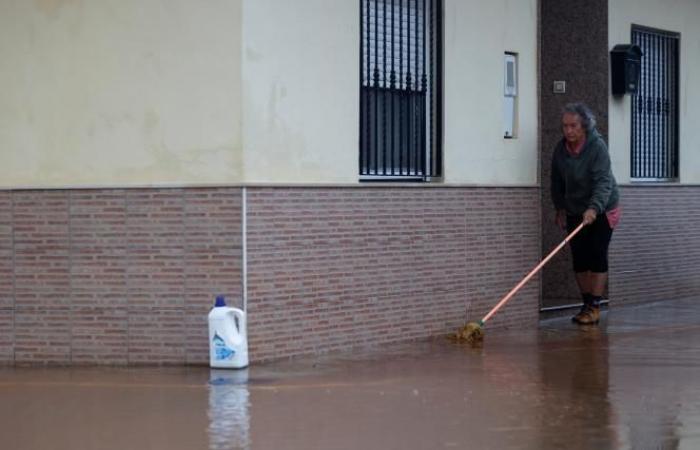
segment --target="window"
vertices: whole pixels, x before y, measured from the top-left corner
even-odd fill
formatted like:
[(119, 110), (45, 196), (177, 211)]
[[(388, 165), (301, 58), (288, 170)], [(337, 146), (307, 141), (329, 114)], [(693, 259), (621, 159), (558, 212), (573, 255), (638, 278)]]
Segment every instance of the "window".
[(631, 163), (631, 175), (633, 179), (645, 181), (665, 181), (678, 179), (678, 143), (679, 53), (679, 34), (633, 25), (632, 30), (632, 43), (637, 45), (642, 49), (641, 72), (638, 91), (632, 98)]
[(361, 19), (360, 72), (360, 116), (359, 167), (361, 180), (391, 180), (395, 179), (424, 180), (442, 176), (442, 122), (441, 118), (442, 102), (442, 0), (360, 0)]

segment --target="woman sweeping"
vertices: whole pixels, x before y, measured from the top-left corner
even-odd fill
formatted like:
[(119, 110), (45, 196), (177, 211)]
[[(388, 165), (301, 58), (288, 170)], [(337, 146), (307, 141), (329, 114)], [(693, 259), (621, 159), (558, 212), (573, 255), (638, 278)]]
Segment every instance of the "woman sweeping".
[(562, 248), (569, 242), (572, 249), (575, 275), (583, 300), (583, 308), (572, 320), (580, 324), (597, 324), (600, 316), (600, 304), (607, 280), (607, 253), (612, 231), (619, 218), (620, 212), (618, 205), (619, 196), (606, 145), (595, 128), (595, 120), (590, 110), (580, 102), (564, 107), (561, 119), (563, 138), (556, 146), (552, 161), (552, 196), (556, 210), (556, 222), (562, 229), (567, 228), (569, 235), (555, 248), (512, 289), (478, 322), (469, 322), (450, 337), (456, 341), (479, 342), (484, 338), (483, 326), (502, 307)]
[(608, 277), (608, 249), (613, 230), (620, 216), (618, 188), (612, 172), (607, 146), (595, 127), (595, 119), (589, 108), (582, 103), (572, 103), (564, 107), (561, 118), (563, 138), (555, 148), (552, 159), (551, 182), (551, 194), (556, 212), (555, 220), (558, 226), (571, 232), (582, 222), (586, 225), (570, 242), (575, 276), (583, 301), (582, 309), (571, 319), (578, 324), (597, 324), (600, 316), (600, 304)]

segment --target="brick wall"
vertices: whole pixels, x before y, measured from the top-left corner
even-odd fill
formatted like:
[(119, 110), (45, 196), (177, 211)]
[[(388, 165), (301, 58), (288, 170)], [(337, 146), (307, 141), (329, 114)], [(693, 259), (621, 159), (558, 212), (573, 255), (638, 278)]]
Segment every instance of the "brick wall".
[(625, 186), (621, 188), (622, 219), (612, 238), (610, 249), (610, 295), (611, 305), (640, 303), (670, 299), (700, 296), (700, 186), (669, 186)]
[(71, 316), (69, 210), (68, 196), (66, 192), (19, 192), (13, 196), (14, 266), (15, 315), (14, 320), (15, 346), (14, 350), (16, 361), (39, 360), (49, 363), (63, 362), (70, 357), (71, 343)]
[(13, 223), (12, 194), (5, 192), (0, 192), (0, 364), (13, 360), (14, 356), (14, 266), (13, 243)]
[[(248, 286), (249, 340), (252, 361), (433, 336), (451, 332), (462, 323), (468, 310), (470, 321), (481, 317), (540, 259), (540, 189), (532, 188), (365, 187), (359, 188), (248, 188)], [(241, 188), (211, 189), (139, 189), (0, 192), (0, 364), (206, 364), (208, 358), (206, 315), (217, 292), (228, 295), (234, 305), (241, 303)], [(613, 305), (636, 303), (700, 295), (700, 220), (700, 186), (623, 186), (622, 191), (623, 218), (611, 244), (610, 298)], [(489, 329), (536, 325), (540, 283), (536, 277), (489, 323)]]
[[(464, 320), (467, 309), (471, 320), (481, 318), (539, 259), (538, 188), (479, 188), (364, 187), (360, 188), (248, 188), (249, 341), (252, 361), (451, 333)], [(215, 293), (225, 293), (235, 305), (241, 302), (241, 190), (237, 188), (213, 189), (137, 189), (0, 192), (0, 363), (91, 364), (205, 364), (208, 359), (206, 316)], [(535, 279), (488, 325), (492, 329), (524, 323), (535, 326), (540, 283)]]
[[(307, 353), (347, 349), (353, 346), (420, 338), (451, 332), (465, 321), (465, 311), (469, 310), (471, 320), (480, 318), (538, 261), (540, 244), (539, 229), (539, 189), (393, 188), (356, 189), (310, 188), (262, 188), (248, 189), (248, 309), (250, 350), (255, 360)], [(488, 326), (495, 328), (511, 325), (536, 326), (540, 284), (534, 279)]]
[(236, 304), (241, 300), (241, 272), (240, 189), (135, 189), (125, 190), (20, 191), (0, 193), (0, 363), (93, 364), (204, 363), (208, 361), (206, 316), (216, 292), (225, 294)]

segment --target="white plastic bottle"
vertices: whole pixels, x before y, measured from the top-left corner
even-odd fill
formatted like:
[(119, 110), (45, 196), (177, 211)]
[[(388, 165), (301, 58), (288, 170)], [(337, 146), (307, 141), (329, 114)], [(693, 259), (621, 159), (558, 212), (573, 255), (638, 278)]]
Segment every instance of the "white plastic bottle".
[(215, 305), (208, 315), (210, 355), (210, 368), (232, 368), (236, 369), (247, 367), (249, 363), (246, 329), (246, 316), (244, 312), (237, 308), (226, 306), (224, 296), (217, 296)]

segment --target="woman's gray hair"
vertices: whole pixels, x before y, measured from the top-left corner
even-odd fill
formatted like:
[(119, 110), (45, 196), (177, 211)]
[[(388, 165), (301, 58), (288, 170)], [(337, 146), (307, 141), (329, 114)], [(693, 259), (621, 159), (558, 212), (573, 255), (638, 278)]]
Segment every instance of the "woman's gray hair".
[(580, 102), (570, 103), (565, 106), (562, 111), (562, 115), (566, 113), (577, 114), (580, 118), (582, 127), (588, 132), (593, 131), (596, 126), (596, 120), (594, 115), (588, 106)]

